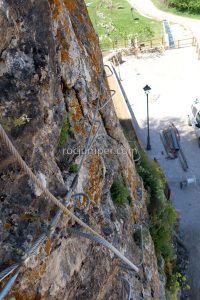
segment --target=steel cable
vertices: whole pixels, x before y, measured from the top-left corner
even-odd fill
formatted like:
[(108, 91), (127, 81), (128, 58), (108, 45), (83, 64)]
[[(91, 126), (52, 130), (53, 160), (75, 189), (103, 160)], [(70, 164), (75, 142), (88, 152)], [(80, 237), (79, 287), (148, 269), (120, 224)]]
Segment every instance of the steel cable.
[(116, 93), (116, 91), (114, 90), (109, 90), (111, 93), (112, 91), (112, 93), (109, 98), (99, 109), (100, 110), (104, 108), (110, 101)]
[[(70, 233), (72, 233), (91, 240), (92, 241), (94, 241), (104, 246), (113, 252), (127, 264), (127, 262), (130, 267), (130, 261), (119, 252), (113, 245), (103, 238), (101, 236), (93, 235), (83, 232), (73, 228), (69, 228), (66, 230)], [(139, 271), (138, 267), (134, 265), (131, 262), (131, 267), (134, 271), (138, 272)]]
[(119, 276), (119, 279), (124, 283), (125, 289), (128, 295), (127, 300), (131, 300), (132, 298), (132, 293), (131, 286), (129, 282), (125, 277), (121, 276)]
[(40, 181), (33, 173), (22, 158), (21, 157), (16, 149), (11, 142), (4, 130), (2, 126), (0, 124), (0, 135), (3, 141), (11, 153), (15, 156), (17, 161), (26, 174), (28, 174), (31, 179), (38, 187), (47, 197), (49, 199), (64, 212), (80, 225), (95, 235), (95, 231), (86, 224), (83, 222), (78, 218), (69, 210), (52, 194), (49, 191)]
[(0, 292), (0, 300), (2, 300), (7, 294), (13, 285), (15, 281), (18, 276), (19, 272), (19, 270), (17, 270), (11, 277), (7, 282), (3, 288)]
[[(98, 233), (77, 217), (62, 203), (53, 195), (49, 191), (38, 179), (33, 173), (31, 169), (27, 165), (9, 139), (3, 128), (0, 123), (0, 134), (1, 138), (9, 150), (14, 156), (21, 167), (29, 176), (31, 179), (47, 197), (49, 199), (59, 208), (56, 213), (49, 226), (48, 231), (52, 231), (56, 225), (63, 211), (64, 212), (80, 225), (94, 235), (96, 239), (96, 241), (108, 248), (133, 269), (138, 272), (140, 270), (132, 263), (112, 245), (104, 239)], [(112, 93), (108, 100), (99, 108), (99, 98), (97, 105), (93, 118), (93, 120), (88, 139), (86, 144), (85, 151), (82, 156), (82, 158), (79, 167), (78, 173), (75, 177), (73, 181), (70, 189), (67, 194), (65, 203), (70, 199), (71, 195), (76, 184), (78, 180), (79, 173), (83, 163), (85, 157), (88, 151), (91, 147), (96, 137), (101, 126), (101, 122), (96, 119), (97, 112), (105, 107), (115, 94), (115, 90), (111, 90)], [(41, 235), (29, 249), (21, 260), (24, 261), (36, 252), (40, 245), (43, 244), (47, 236), (47, 231)], [(6, 290), (6, 295), (9, 290), (13, 284), (19, 273), (19, 268), (5, 285), (0, 295), (4, 295)], [(18, 267), (21, 265), (15, 264), (1, 272), (2, 276), (0, 278), (2, 280), (14, 271)], [(100, 123), (93, 137), (92, 136), (93, 127), (95, 123)]]
[(139, 267), (143, 264), (144, 260), (144, 246), (143, 233), (143, 229), (142, 225), (137, 225), (138, 228), (139, 226), (140, 232), (140, 245), (142, 253), (142, 255), (141, 260), (139, 264), (137, 264), (137, 267)]
[(3, 280), (15, 270), (19, 265), (20, 264), (14, 264), (8, 267), (2, 271), (0, 273), (0, 282)]

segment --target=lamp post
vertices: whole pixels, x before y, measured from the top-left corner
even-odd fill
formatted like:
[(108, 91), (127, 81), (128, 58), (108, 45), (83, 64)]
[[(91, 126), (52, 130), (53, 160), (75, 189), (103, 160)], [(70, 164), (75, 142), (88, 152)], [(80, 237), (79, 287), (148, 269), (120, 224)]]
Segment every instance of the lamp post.
[(149, 125), (149, 109), (148, 96), (151, 90), (150, 86), (146, 85), (143, 89), (147, 97), (147, 143), (146, 150), (149, 150), (147, 151), (151, 150), (150, 138)]

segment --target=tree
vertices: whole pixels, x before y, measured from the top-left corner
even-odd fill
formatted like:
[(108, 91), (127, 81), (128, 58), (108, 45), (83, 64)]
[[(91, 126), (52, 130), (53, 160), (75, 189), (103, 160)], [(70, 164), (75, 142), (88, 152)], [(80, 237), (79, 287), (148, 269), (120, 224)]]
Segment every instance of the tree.
[(181, 11), (187, 11), (193, 13), (200, 14), (200, 0), (168, 0), (169, 4), (169, 6), (174, 7)]

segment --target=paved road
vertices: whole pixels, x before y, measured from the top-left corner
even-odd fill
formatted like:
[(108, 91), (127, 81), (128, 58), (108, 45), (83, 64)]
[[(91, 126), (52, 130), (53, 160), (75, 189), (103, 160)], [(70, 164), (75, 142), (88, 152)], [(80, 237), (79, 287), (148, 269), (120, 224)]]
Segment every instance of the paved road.
[(171, 22), (180, 24), (190, 29), (193, 34), (198, 38), (200, 38), (200, 20), (197, 20), (185, 17), (175, 15), (170, 13), (164, 12), (155, 7), (155, 5), (149, 0), (128, 0), (133, 7), (142, 15), (159, 20), (161, 20), (161, 21), (165, 19)]
[[(172, 192), (172, 199), (181, 216), (180, 223), (180, 228), (183, 240), (189, 251), (189, 257), (190, 261), (188, 274), (191, 286), (190, 299), (195, 300), (200, 299), (200, 186), (198, 185), (189, 187), (183, 191), (179, 187), (180, 181), (194, 175), (200, 180), (200, 150), (198, 146), (197, 140), (192, 129), (187, 123), (187, 117), (191, 101), (200, 95), (199, 85), (200, 63), (196, 57), (195, 49), (191, 47), (182, 49), (168, 50), (165, 55), (159, 57), (140, 59), (136, 59), (132, 57), (126, 57), (124, 62), (121, 66), (121, 70), (122, 82), (127, 94), (140, 127), (138, 134), (144, 145), (146, 144), (146, 96), (143, 91), (143, 87), (147, 84), (151, 85), (152, 91), (150, 97), (150, 130), (152, 150), (149, 154), (152, 158), (156, 157), (158, 161), (161, 165), (169, 181)], [(164, 150), (160, 140), (159, 134), (160, 130), (169, 125), (170, 122), (174, 122), (181, 134), (181, 143), (190, 167), (187, 173), (183, 171), (178, 160), (168, 160), (162, 153)]]

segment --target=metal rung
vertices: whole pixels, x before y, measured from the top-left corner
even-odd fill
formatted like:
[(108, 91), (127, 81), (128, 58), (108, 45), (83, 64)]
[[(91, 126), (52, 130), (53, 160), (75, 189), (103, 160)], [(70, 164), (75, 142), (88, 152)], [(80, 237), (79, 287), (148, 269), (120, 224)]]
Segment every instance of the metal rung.
[(87, 204), (85, 208), (88, 209), (90, 204), (90, 200), (88, 195), (82, 192), (83, 193), (77, 193), (71, 196), (73, 199), (74, 197), (76, 201), (77, 200), (78, 200), (80, 199), (76, 199), (76, 198), (85, 197), (86, 197), (87, 201)]
[(112, 76), (113, 74), (113, 72), (109, 65), (104, 65), (104, 67), (107, 67), (111, 73), (112, 74), (110, 74), (106, 76), (107, 78)]

